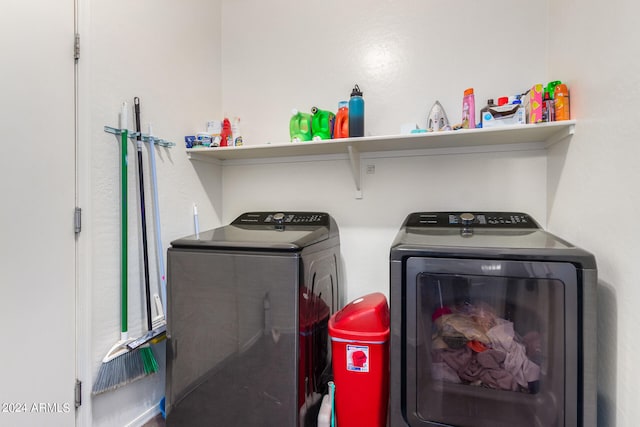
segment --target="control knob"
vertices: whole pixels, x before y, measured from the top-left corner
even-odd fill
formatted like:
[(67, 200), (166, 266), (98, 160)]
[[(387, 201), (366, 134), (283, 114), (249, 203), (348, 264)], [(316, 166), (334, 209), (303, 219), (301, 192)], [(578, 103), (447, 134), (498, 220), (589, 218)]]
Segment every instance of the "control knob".
[(475, 219), (475, 215), (474, 215), (471, 213), (462, 213), (460, 216), (460, 218), (462, 225), (467, 226), (468, 226), (472, 225)]
[(275, 223), (274, 227), (276, 231), (284, 231), (285, 225), (284, 227), (284, 222), (285, 214), (283, 213), (277, 213), (273, 215), (273, 219)]

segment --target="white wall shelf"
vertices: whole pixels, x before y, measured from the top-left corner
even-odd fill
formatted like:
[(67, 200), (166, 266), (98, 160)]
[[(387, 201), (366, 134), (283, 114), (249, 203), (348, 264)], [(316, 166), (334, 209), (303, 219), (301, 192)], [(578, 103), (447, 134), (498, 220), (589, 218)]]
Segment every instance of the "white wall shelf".
[(377, 136), (302, 142), (295, 143), (289, 142), (282, 143), (233, 147), (195, 148), (186, 150), (190, 159), (216, 159), (223, 162), (229, 160), (252, 159), (340, 154), (348, 154), (356, 189), (356, 197), (361, 198), (360, 157), (361, 153), (369, 153), (414, 150), (444, 149), (451, 148), (526, 144), (535, 143), (541, 148), (546, 148), (574, 134), (576, 120), (526, 125), (519, 125), (485, 129), (473, 129), (404, 135)]

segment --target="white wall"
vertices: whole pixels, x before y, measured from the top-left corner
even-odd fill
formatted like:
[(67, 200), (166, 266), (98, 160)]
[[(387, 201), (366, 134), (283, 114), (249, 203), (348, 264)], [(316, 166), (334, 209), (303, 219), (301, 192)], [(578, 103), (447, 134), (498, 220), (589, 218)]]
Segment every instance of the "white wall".
[[(269, 1), (236, 0), (223, 2), (223, 111), (241, 117), (245, 145), (289, 141), (288, 124), (292, 107), (308, 112), (313, 105), (336, 112), (338, 100), (347, 99), (355, 82), (364, 92), (366, 115), (365, 135), (398, 134), (401, 123), (414, 122), (425, 128), (429, 110), (437, 99), (442, 103), (452, 123), (460, 123), (463, 89), (475, 87), (477, 110), (489, 99), (523, 92), (533, 83), (547, 81), (545, 57), (533, 58), (521, 35), (546, 25), (546, 8), (530, 1), (448, 2), (442, 3), (406, 0), (377, 2), (328, 0), (312, 10), (290, 0)], [(336, 217), (340, 228), (346, 277), (347, 301), (372, 291), (388, 292), (388, 250), (397, 230), (408, 213), (419, 210), (476, 209), (522, 210), (530, 213), (543, 223), (546, 219), (546, 159), (544, 152), (444, 155), (403, 158), (364, 158), (361, 166), (376, 165), (375, 175), (363, 175), (363, 200), (355, 200), (353, 182), (345, 158), (316, 163), (261, 164), (254, 162), (236, 162), (223, 168), (224, 222), (247, 210), (303, 209), (327, 211)], [(545, 32), (540, 32), (540, 42), (543, 49)], [(239, 25), (252, 31), (238, 31)]]
[(572, 115), (579, 120), (571, 143), (560, 144), (551, 151), (549, 162), (549, 228), (593, 252), (597, 259), (600, 279), (598, 324), (599, 400), (599, 426), (634, 426), (640, 417), (638, 399), (640, 368), (637, 363), (640, 346), (637, 336), (640, 315), (637, 307), (640, 296), (638, 261), (640, 249), (637, 238), (640, 234), (640, 227), (633, 217), (640, 204), (640, 194), (637, 189), (640, 176), (637, 160), (640, 156), (636, 127), (640, 116), (637, 104), (640, 85), (639, 33), (634, 18), (640, 11), (640, 6), (633, 2), (616, 1), (605, 4), (593, 0), (583, 1), (563, 0), (554, 2), (550, 14), (549, 74), (566, 79), (570, 85)]
[[(488, 0), (480, 3), (467, 1), (427, 2), (419, 0), (349, 1), (330, 0), (311, 6), (288, 0), (260, 1), (248, 0), (223, 1), (223, 107), (228, 114), (241, 116), (246, 144), (289, 141), (288, 124), (292, 107), (308, 112), (313, 105), (336, 112), (338, 101), (348, 99), (355, 82), (363, 89), (366, 106), (366, 135), (397, 134), (401, 123), (416, 122), (425, 128), (428, 113), (434, 102), (439, 99), (452, 122), (460, 122), (463, 90), (475, 87), (478, 110), (490, 98), (521, 93), (530, 83), (546, 81), (544, 55), (537, 58), (531, 54), (531, 43), (525, 43), (524, 34), (543, 28), (546, 21), (545, 2)], [(540, 32), (540, 46), (544, 47), (545, 34)]]
[[(90, 2), (90, 67), (84, 84), (91, 113), (85, 143), (91, 145), (90, 180), (92, 327), (90, 355), (94, 376), (100, 359), (118, 335), (118, 206), (117, 153), (114, 138), (101, 132), (103, 124), (115, 124), (121, 100), (139, 96), (143, 103), (143, 123), (153, 121), (156, 133), (179, 144), (174, 150), (158, 152), (164, 242), (192, 232), (191, 202), (198, 202), (203, 230), (228, 221), (245, 210), (297, 209), (326, 210), (334, 215), (340, 224), (348, 300), (368, 291), (387, 290), (388, 247), (405, 215), (413, 210), (460, 209), (526, 210), (555, 232), (596, 254), (600, 270), (599, 426), (631, 426), (640, 415), (636, 400), (638, 342), (634, 333), (640, 319), (634, 305), (638, 299), (637, 244), (633, 239), (639, 228), (630, 217), (640, 204), (632, 183), (639, 181), (632, 127), (637, 120), (638, 54), (634, 21), (639, 6), (618, 0), (604, 7), (596, 1), (531, 2), (527, 1), (439, 2), (409, 0), (325, 2), (309, 16), (309, 8), (291, 0), (192, 2)], [(363, 176), (364, 199), (356, 201), (347, 160), (338, 156), (318, 162), (233, 162), (223, 168), (187, 159), (181, 145), (183, 134), (197, 131), (209, 118), (240, 115), (246, 144), (287, 141), (290, 109), (333, 108), (359, 83), (366, 101), (366, 135), (396, 134), (401, 123), (414, 122), (424, 126), (430, 106), (439, 98), (453, 123), (460, 120), (461, 91), (473, 85), (479, 109), (486, 99), (520, 92), (532, 83), (558, 78), (568, 82), (572, 91), (572, 113), (578, 120), (576, 135), (545, 153), (537, 151), (422, 156), (407, 158), (365, 158), (362, 165), (375, 164), (376, 174)], [(163, 393), (160, 375), (92, 400), (94, 425), (122, 425), (153, 405)], [(131, 203), (130, 219), (132, 246), (137, 238), (136, 203)], [(132, 331), (143, 327), (138, 305), (132, 318)], [(132, 278), (139, 267), (138, 252), (131, 250)], [(135, 173), (130, 167), (130, 194), (135, 197)]]
[(476, 210), (524, 210), (541, 219), (545, 218), (546, 158), (544, 152), (528, 151), (515, 153), (492, 153), (363, 159), (363, 166), (375, 165), (375, 175), (363, 175), (363, 199), (354, 199), (355, 190), (347, 158), (313, 162), (256, 164), (239, 163), (224, 166), (224, 217), (230, 219), (247, 210), (295, 210), (328, 211), (335, 217), (340, 229), (342, 258), (346, 281), (346, 302), (368, 293), (379, 291), (388, 295), (389, 281), (389, 250), (396, 233), (408, 213), (423, 210), (463, 210), (472, 207)]
[[(81, 3), (82, 63), (81, 85), (82, 147), (89, 153), (86, 180), (91, 181), (82, 203), (85, 219), (84, 239), (91, 235), (84, 258), (90, 263), (87, 286), (91, 288), (89, 306), (90, 336), (84, 352), (91, 362), (84, 374), (84, 401), (85, 426), (123, 426), (131, 422), (140, 423), (147, 409), (156, 407), (164, 394), (164, 344), (153, 346), (161, 366), (160, 372), (117, 390), (92, 397), (88, 396), (102, 359), (111, 346), (119, 339), (120, 321), (120, 249), (119, 143), (117, 138), (102, 131), (104, 125), (118, 126), (118, 113), (124, 99), (131, 105), (135, 95), (141, 99), (143, 132), (151, 121), (155, 135), (177, 143), (177, 147), (156, 149), (164, 248), (173, 239), (193, 232), (192, 205), (196, 202), (202, 215), (202, 228), (220, 225), (220, 169), (212, 165), (205, 167), (191, 164), (184, 150), (183, 136), (205, 129), (207, 119), (221, 116), (220, 19), (220, 1), (194, 0), (188, 2), (150, 1), (129, 2), (117, 0), (108, 2), (88, 1)], [(129, 330), (132, 337), (140, 336), (146, 330), (145, 313), (141, 291), (143, 287), (136, 153), (133, 144), (129, 144)], [(144, 151), (147, 214), (152, 291), (157, 288), (155, 254), (148, 153)], [(130, 127), (134, 126), (131, 114)]]

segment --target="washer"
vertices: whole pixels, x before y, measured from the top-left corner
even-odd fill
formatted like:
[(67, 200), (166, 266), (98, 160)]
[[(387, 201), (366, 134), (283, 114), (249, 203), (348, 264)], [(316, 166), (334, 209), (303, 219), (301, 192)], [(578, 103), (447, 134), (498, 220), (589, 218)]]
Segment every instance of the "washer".
[(329, 214), (321, 212), (249, 212), (241, 215), (228, 225), (174, 241), (168, 251), (168, 278), (166, 410), (168, 426), (234, 426), (302, 426), (315, 425), (322, 396), (331, 372), (328, 318), (342, 306), (342, 293), (339, 268), (340, 250), (339, 232), (335, 221)]
[(390, 427), (458, 426), (490, 427), (524, 426), (596, 426), (596, 262), (593, 255), (544, 230), (528, 214), (509, 212), (421, 212), (409, 214), (391, 247), (390, 262), (391, 353), (390, 358)]

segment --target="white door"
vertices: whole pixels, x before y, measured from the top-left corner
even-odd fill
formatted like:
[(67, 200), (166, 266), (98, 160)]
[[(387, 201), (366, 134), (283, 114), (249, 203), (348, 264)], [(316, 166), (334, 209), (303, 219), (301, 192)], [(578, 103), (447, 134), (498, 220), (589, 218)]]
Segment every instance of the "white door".
[(74, 64), (73, 53), (74, 27), (74, 0), (3, 0), (0, 22), (0, 331), (0, 426), (73, 426), (75, 422), (74, 393), (76, 357), (75, 338), (75, 241), (73, 219), (75, 200)]

